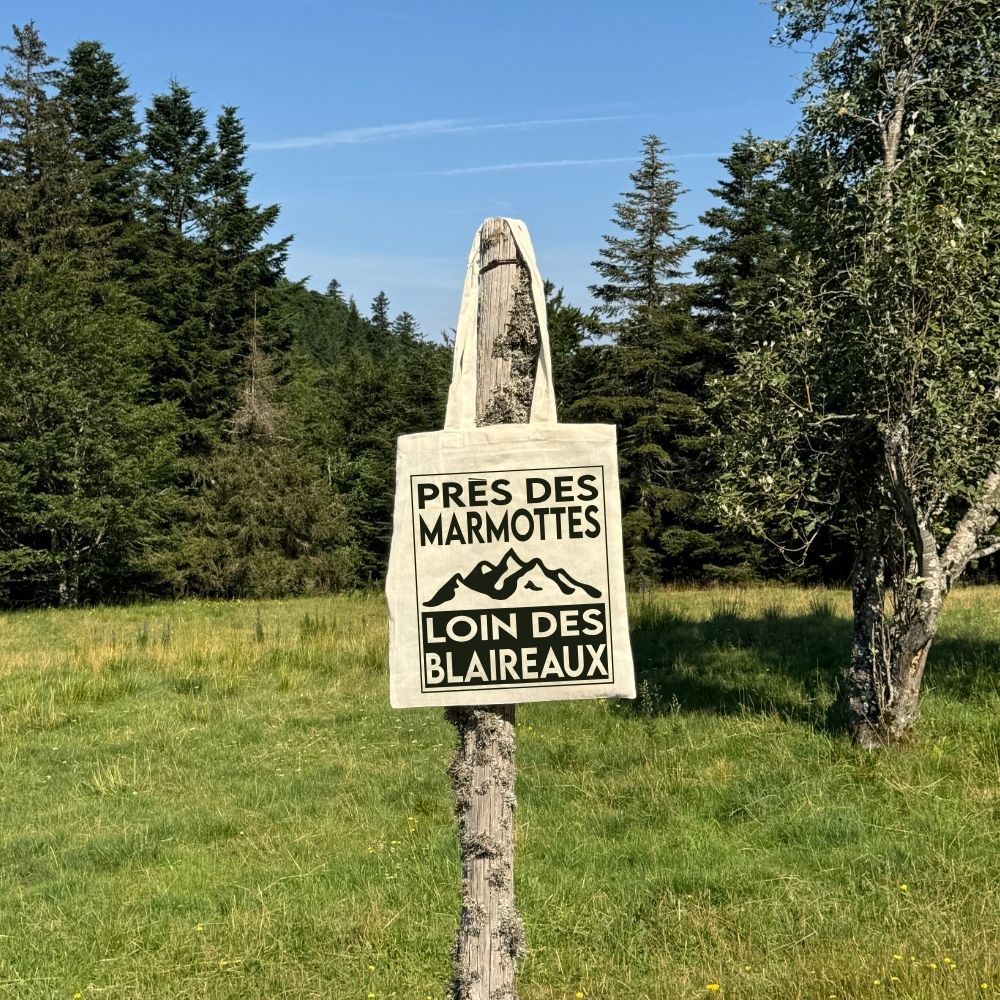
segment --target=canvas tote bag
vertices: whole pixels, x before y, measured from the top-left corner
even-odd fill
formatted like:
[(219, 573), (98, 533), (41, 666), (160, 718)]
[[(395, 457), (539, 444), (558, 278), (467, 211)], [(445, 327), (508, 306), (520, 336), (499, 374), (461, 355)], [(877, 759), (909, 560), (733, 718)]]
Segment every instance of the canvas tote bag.
[(557, 423), (543, 288), (524, 223), (507, 220), (528, 273), (539, 327), (540, 350), (529, 424), (475, 426), (480, 237), (477, 231), (469, 260), (459, 318), (445, 430), (401, 436), (398, 442), (393, 534), (386, 585), (389, 609), (390, 701), (393, 707), (500, 704), (547, 700), (636, 696), (627, 622), (615, 429), (614, 425)]

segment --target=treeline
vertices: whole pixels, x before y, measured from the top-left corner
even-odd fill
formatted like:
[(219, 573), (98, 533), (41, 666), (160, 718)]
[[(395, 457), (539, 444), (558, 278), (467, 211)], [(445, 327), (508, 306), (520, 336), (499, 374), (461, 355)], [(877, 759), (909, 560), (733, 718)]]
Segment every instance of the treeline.
[(68, 604), (149, 594), (278, 595), (351, 586), (377, 579), (386, 560), (396, 434), (440, 426), (451, 365), (446, 347), (424, 341), (409, 313), (392, 316), (384, 294), (365, 317), (335, 283), (320, 295), (286, 280), (284, 266), (289, 239), (273, 236), (279, 206), (257, 206), (250, 198), (244, 129), (235, 107), (224, 107), (212, 123), (177, 81), (141, 112), (117, 63), (98, 42), (79, 42), (60, 64), (49, 53), (33, 24), (15, 29), (0, 87), (0, 605)]
[[(252, 203), (243, 127), (235, 107), (224, 107), (212, 122), (178, 81), (140, 110), (115, 59), (97, 42), (81, 42), (57, 63), (31, 24), (15, 29), (0, 87), (0, 605), (66, 604), (147, 595), (273, 596), (364, 585), (381, 579), (389, 547), (396, 435), (441, 427), (451, 363), (447, 346), (424, 339), (410, 313), (393, 314), (383, 293), (364, 315), (334, 279), (322, 295), (286, 279), (287, 238), (276, 234), (279, 208)], [(829, 206), (851, 204), (879, 150), (863, 134), (852, 146), (835, 130), (821, 131), (819, 106), (839, 128), (857, 121), (859, 84), (843, 96), (819, 74), (823, 102), (807, 113), (799, 141), (774, 142), (747, 133), (724, 159), (714, 207), (700, 219), (708, 235), (696, 240), (675, 211), (680, 188), (660, 138), (647, 136), (595, 263), (594, 311), (581, 310), (549, 284), (546, 293), (560, 419), (612, 421), (619, 427), (626, 563), (633, 584), (782, 577), (845, 580), (857, 560), (859, 519), (872, 518), (850, 499), (883, 475), (884, 462), (865, 435), (840, 442), (836, 434), (855, 427), (860, 404), (830, 395), (834, 381), (879, 387), (863, 377), (864, 343), (825, 360), (822, 372), (799, 367), (806, 341), (872, 310), (833, 318), (828, 293), (864, 252), (864, 225), (833, 217)], [(813, 272), (837, 236), (844, 250)], [(820, 1), (800, 0), (820, 20)], [(922, 113), (947, 117), (948, 102)]]

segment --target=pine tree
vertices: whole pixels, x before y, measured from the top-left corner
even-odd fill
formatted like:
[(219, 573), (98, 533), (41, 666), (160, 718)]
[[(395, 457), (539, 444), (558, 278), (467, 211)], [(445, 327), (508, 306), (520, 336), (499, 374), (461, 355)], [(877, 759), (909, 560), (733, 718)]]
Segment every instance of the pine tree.
[[(733, 146), (731, 153), (720, 160), (729, 175), (709, 192), (720, 202), (700, 216), (710, 233), (699, 242), (705, 255), (696, 262), (695, 271), (702, 280), (697, 299), (700, 316), (730, 352), (766, 338), (769, 305), (775, 298), (790, 244), (791, 196), (781, 174), (787, 146), (782, 142), (763, 140), (749, 132)], [(739, 328), (733, 321), (739, 316)]]
[(203, 217), (203, 203), (207, 193), (206, 174), (212, 162), (214, 153), (207, 128), (205, 111), (194, 106), (191, 91), (172, 79), (167, 93), (155, 95), (146, 113), (146, 126), (144, 140), (148, 172), (146, 180), (147, 194), (147, 214), (149, 221), (160, 229), (180, 235), (198, 235)]
[(375, 336), (375, 343), (383, 346), (391, 331), (390, 312), (390, 305), (388, 297), (384, 291), (380, 291), (373, 300), (371, 308), (370, 325)]
[(333, 590), (345, 586), (353, 579), (355, 555), (345, 507), (328, 478), (323, 477), (304, 452), (300, 442), (289, 430), (289, 417), (279, 398), (280, 388), (273, 361), (253, 334), (245, 351), (244, 376), (240, 391), (240, 402), (229, 423), (227, 438), (200, 467), (203, 479), (191, 503), (184, 537), (173, 558), (173, 578), (176, 591), (227, 597), (271, 597)]
[(709, 443), (703, 408), (706, 372), (715, 364), (719, 345), (693, 320), (690, 288), (683, 283), (683, 263), (696, 241), (684, 235), (674, 207), (681, 189), (664, 157), (664, 144), (655, 136), (645, 137), (639, 166), (630, 176), (633, 186), (615, 206), (614, 220), (622, 234), (608, 236), (594, 266), (603, 281), (591, 287), (611, 343), (602, 351), (601, 366), (580, 406), (582, 411), (619, 423), (619, 456), (624, 507), (623, 528), (627, 572), (639, 583), (699, 574), (718, 551), (712, 523), (699, 495), (703, 485), (699, 470)]
[(185, 457), (205, 455), (221, 436), (223, 419), (231, 411), (235, 399), (226, 393), (231, 354), (222, 350), (208, 323), (210, 280), (201, 244), (208, 191), (205, 176), (213, 155), (203, 110), (194, 107), (189, 90), (172, 80), (168, 93), (155, 95), (147, 111), (143, 136), (144, 164), (144, 189), (142, 195), (142, 242), (135, 287), (160, 335), (151, 363), (153, 397), (176, 403), (185, 421), (182, 442)]
[[(780, 293), (792, 239), (793, 211), (792, 194), (783, 175), (787, 143), (761, 139), (748, 131), (720, 161), (728, 174), (711, 192), (719, 202), (700, 217), (709, 232), (699, 243), (704, 254), (694, 265), (700, 280), (693, 293), (697, 319), (722, 348), (713, 377), (727, 376), (736, 366), (738, 352), (767, 341), (771, 335), (771, 310)], [(723, 565), (741, 565), (748, 571), (788, 571), (789, 567), (745, 530), (731, 524), (716, 530), (720, 548), (717, 558)], [(708, 491), (712, 492), (720, 455), (727, 448), (728, 422), (719, 411), (712, 411), (714, 444), (705, 467)], [(836, 569), (835, 562), (831, 563), (831, 539), (827, 537), (823, 546), (827, 573)], [(811, 565), (807, 573), (814, 574), (817, 568)]]
[(233, 107), (224, 108), (217, 121), (215, 141), (210, 141), (204, 111), (193, 106), (190, 92), (175, 81), (167, 94), (155, 96), (147, 115), (145, 142), (147, 157), (146, 210), (147, 231), (146, 278), (140, 289), (163, 336), (162, 350), (153, 368), (162, 397), (176, 401), (187, 419), (185, 453), (194, 458), (207, 454), (222, 437), (224, 419), (232, 412), (240, 379), (240, 352), (255, 321), (258, 336), (265, 336), (270, 349), (279, 353), (288, 347), (288, 330), (282, 323), (268, 318), (283, 272), (289, 239), (263, 242), (278, 217), (278, 206), (252, 205), (248, 191), (252, 176), (245, 166), (247, 147), (243, 125)]
[(578, 414), (578, 404), (597, 375), (600, 353), (595, 341), (601, 334), (600, 322), (597, 317), (565, 302), (563, 289), (557, 289), (552, 282), (546, 281), (544, 286), (555, 392), (561, 418), (573, 420)]
[(405, 340), (407, 339), (412, 340), (419, 337), (419, 329), (415, 317), (406, 310), (398, 315), (393, 321), (391, 329), (392, 336), (396, 338)]
[(246, 341), (252, 326), (256, 338), (264, 337), (273, 356), (284, 352), (289, 346), (289, 334), (286, 325), (266, 320), (275, 301), (275, 291), (283, 277), (290, 236), (273, 243), (263, 241), (278, 220), (279, 205), (260, 206), (249, 203), (249, 187), (253, 176), (245, 167), (247, 147), (244, 127), (233, 106), (226, 106), (218, 117), (213, 159), (206, 171), (205, 178), (208, 195), (204, 218), (205, 243), (210, 271), (209, 324), (222, 349), (234, 356)]
[(0, 174), (4, 182), (5, 209), (0, 252), (12, 255), (0, 273), (0, 282), (17, 277), (11, 269), (19, 250), (28, 254), (42, 250), (57, 222), (56, 208), (81, 194), (82, 183), (75, 158), (67, 148), (67, 123), (62, 107), (52, 101), (51, 93), (59, 79), (54, 58), (50, 56), (32, 21), (22, 27), (13, 26), (14, 44), (1, 47), (11, 58), (0, 81)]
[(135, 218), (141, 180), (140, 171), (142, 156), (139, 147), (140, 130), (135, 117), (136, 97), (129, 92), (129, 82), (110, 54), (96, 41), (81, 41), (70, 50), (59, 85), (59, 94), (70, 110), (75, 146), (95, 174), (92, 186), (91, 221), (97, 225), (112, 224), (121, 233), (127, 223)]
[(169, 407), (143, 405), (148, 327), (139, 319), (136, 304), (113, 277), (106, 228), (94, 226), (92, 183), (95, 177), (73, 140), (69, 102), (53, 93), (58, 79), (38, 33), (31, 24), (15, 29), (15, 45), (5, 47), (11, 58), (0, 87), (0, 354), (0, 586), (7, 602), (72, 604), (132, 587), (148, 570), (148, 556), (171, 509), (174, 449), (174, 419)]

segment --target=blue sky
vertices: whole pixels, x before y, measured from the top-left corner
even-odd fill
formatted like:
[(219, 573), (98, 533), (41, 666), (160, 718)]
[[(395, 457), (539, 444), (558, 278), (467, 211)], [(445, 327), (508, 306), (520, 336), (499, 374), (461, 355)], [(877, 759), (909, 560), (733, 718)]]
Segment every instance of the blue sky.
[(679, 206), (682, 219), (697, 228), (697, 216), (712, 203), (707, 191), (722, 174), (717, 160), (748, 127), (765, 136), (786, 136), (797, 116), (789, 99), (806, 56), (769, 46), (775, 16), (757, 0), (578, 0), (573, 4), (508, 0), (504, 3), (287, 0), (281, 4), (246, 0), (240, 4), (185, 0), (163, 3), (6, 0), (7, 23), (34, 20), (55, 56), (80, 39), (98, 39), (114, 53), (143, 102), (175, 76), (214, 117), (222, 104), (238, 104), (252, 144), (253, 198), (283, 206), (277, 234), (295, 234), (287, 272), (319, 289), (336, 276), (364, 311), (380, 288), (388, 293), (394, 313), (407, 308), (430, 336), (455, 323), (468, 248), (478, 223), (492, 214), (520, 217), (529, 225), (542, 275), (564, 287), (570, 302), (588, 305), (593, 261), (646, 133), (656, 133), (666, 142), (686, 193)]

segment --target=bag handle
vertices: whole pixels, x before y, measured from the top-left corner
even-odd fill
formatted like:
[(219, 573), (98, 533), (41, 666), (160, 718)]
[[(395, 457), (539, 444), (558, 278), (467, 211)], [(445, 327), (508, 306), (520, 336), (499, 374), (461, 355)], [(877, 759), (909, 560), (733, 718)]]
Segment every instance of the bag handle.
[[(481, 266), (481, 241), (484, 224), (476, 231), (469, 257), (456, 332), (452, 375), (445, 421), (445, 430), (466, 429), (476, 427), (476, 396), (479, 288)], [(523, 221), (505, 218), (520, 258), (527, 268), (531, 295), (538, 325), (539, 349), (530, 416), (530, 423), (553, 424), (557, 422), (543, 282), (538, 270), (528, 230)]]

